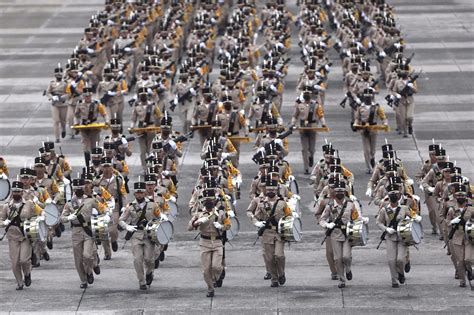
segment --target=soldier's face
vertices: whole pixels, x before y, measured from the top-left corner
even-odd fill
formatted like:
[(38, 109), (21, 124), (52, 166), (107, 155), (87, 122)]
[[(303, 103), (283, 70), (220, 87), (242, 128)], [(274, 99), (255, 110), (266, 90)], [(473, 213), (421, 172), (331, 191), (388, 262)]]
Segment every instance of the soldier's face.
[(154, 192), (155, 186), (157, 185), (153, 184), (146, 184), (146, 190), (147, 194), (152, 195)]
[(37, 165), (39, 166), (35, 166), (35, 169), (37, 176), (43, 176), (45, 172), (45, 167), (41, 165)]
[(92, 182), (86, 182), (84, 186), (84, 193), (88, 195), (92, 195), (92, 188), (93, 190)]
[(13, 200), (17, 202), (21, 200), (22, 198), (22, 196), (23, 190), (16, 191), (16, 190), (12, 192), (12, 196)]
[(22, 176), (20, 179), (20, 180), (23, 184), (24, 186), (29, 187), (30, 183), (30, 180), (29, 176)]
[(111, 176), (113, 172), (113, 167), (112, 169), (111, 165), (103, 165), (102, 167), (104, 175), (109, 177)]

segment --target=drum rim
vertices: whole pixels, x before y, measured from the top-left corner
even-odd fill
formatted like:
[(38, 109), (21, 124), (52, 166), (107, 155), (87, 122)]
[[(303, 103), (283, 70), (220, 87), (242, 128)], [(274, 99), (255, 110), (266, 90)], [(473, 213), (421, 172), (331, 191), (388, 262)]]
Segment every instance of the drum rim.
[[(158, 226), (154, 234), (155, 234), (156, 238), (156, 240), (159, 244), (164, 245), (168, 244), (171, 240), (173, 238), (174, 232), (174, 226), (172, 222), (170, 221), (156, 221), (158, 222)], [(164, 232), (164, 228), (161, 225), (168, 222), (171, 227), (171, 235), (168, 239), (167, 243), (162, 243), (161, 244), (160, 239), (158, 236), (158, 230), (161, 226), (163, 228), (161, 228)], [(167, 236), (166, 232), (165, 235)]]
[[(9, 179), (8, 178), (6, 179), (0, 179), (0, 185), (5, 185), (6, 189), (6, 195), (4, 197), (0, 197), (0, 201), (3, 201), (7, 199), (10, 195), (11, 191), (11, 187)], [(3, 184), (4, 183), (6, 184)]]

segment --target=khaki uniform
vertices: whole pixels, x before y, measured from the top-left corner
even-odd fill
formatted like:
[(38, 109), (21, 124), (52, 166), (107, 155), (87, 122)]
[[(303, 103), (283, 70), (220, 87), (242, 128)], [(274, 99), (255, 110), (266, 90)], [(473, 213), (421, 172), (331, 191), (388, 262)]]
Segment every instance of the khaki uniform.
[[(95, 209), (101, 213), (103, 208), (96, 199), (85, 195), (80, 198), (74, 195), (69, 203), (67, 203), (64, 208), (60, 218), (61, 222), (65, 223), (70, 222), (72, 231), (72, 239), (73, 253), (76, 270), (79, 276), (81, 283), (87, 283), (87, 275), (92, 274), (94, 267), (98, 264), (97, 255), (97, 247), (95, 241), (92, 237), (91, 227), (90, 223), (93, 209)], [(75, 213), (79, 217), (72, 221), (68, 221), (68, 215)]]
[(191, 94), (187, 98), (182, 100), (182, 102), (177, 105), (180, 109), (181, 117), (184, 123), (183, 132), (187, 133), (189, 130), (193, 116), (194, 108), (196, 101), (197, 92), (194, 88), (194, 82), (189, 81), (185, 82), (179, 81), (176, 85), (176, 93), (179, 99), (189, 92)]
[[(347, 273), (351, 272), (352, 252), (352, 248), (346, 235), (346, 227), (349, 222), (359, 219), (359, 215), (354, 203), (346, 199), (339, 203), (334, 200), (329, 200), (324, 209), (321, 216), (320, 223), (321, 226), (326, 227), (326, 223), (333, 222), (340, 216), (342, 221), (342, 225), (336, 225), (330, 237), (330, 241), (332, 246), (337, 273), (340, 281), (345, 283)], [(341, 211), (343, 212), (341, 217)]]
[[(188, 225), (188, 230), (199, 229), (201, 234), (201, 238), (199, 242), (202, 267), (203, 271), (204, 279), (207, 285), (208, 292), (214, 292), (214, 283), (220, 278), (223, 268), (222, 264), (223, 254), (223, 246), (221, 238), (222, 232), (216, 229), (213, 222), (219, 222), (223, 227), (224, 231), (230, 229), (230, 220), (227, 216), (224, 210), (218, 210), (215, 208), (210, 214), (206, 212), (200, 211), (193, 215)], [(197, 228), (193, 226), (194, 222), (205, 216), (209, 216), (209, 221), (198, 226)]]
[(145, 275), (153, 274), (154, 268), (155, 244), (150, 241), (146, 235), (144, 228), (148, 222), (160, 216), (160, 210), (158, 204), (145, 198), (144, 203), (140, 203), (136, 200), (129, 204), (120, 217), (119, 225), (125, 229), (128, 225), (137, 226), (137, 231), (133, 232), (131, 240), (132, 244), (132, 252), (134, 260), (134, 266), (140, 286), (146, 284), (145, 279)]
[(109, 97), (108, 102), (104, 104), (108, 117), (113, 118), (117, 118), (123, 121), (124, 100), (124, 96), (128, 91), (127, 84), (125, 80), (121, 80), (118, 82), (113, 79), (110, 81), (102, 81), (98, 84), (97, 91), (97, 95), (98, 99), (102, 99), (109, 91), (115, 94)]
[[(334, 257), (334, 253), (332, 243), (332, 241), (327, 241), (326, 243), (325, 241), (325, 246), (326, 258), (332, 275), (336, 275), (337, 273), (336, 265)], [(327, 197), (318, 202), (317, 205), (315, 213), (316, 221), (319, 223), (323, 212), (326, 207), (331, 200), (334, 200), (331, 198)]]
[[(383, 109), (379, 104), (365, 105), (367, 104), (361, 104), (357, 109), (354, 123), (360, 125), (377, 125), (377, 118), (381, 120), (384, 125), (388, 124), (387, 118)], [(376, 130), (362, 129), (360, 132), (362, 137), (362, 141), (365, 161), (367, 169), (371, 170), (375, 163), (376, 144), (377, 132)]]
[[(86, 102), (82, 100), (77, 105), (75, 109), (75, 125), (85, 125), (97, 122), (98, 116), (101, 115), (105, 119), (106, 123), (110, 123), (110, 117), (108, 116), (104, 105), (96, 101)], [(95, 147), (100, 140), (100, 129), (86, 129), (80, 131), (82, 137), (83, 151), (86, 152), (90, 152), (92, 147)]]
[[(396, 109), (396, 113), (398, 117), (397, 121), (400, 123), (399, 128), (400, 131), (407, 135), (407, 128), (411, 127), (413, 123), (414, 115), (414, 99), (413, 95), (409, 96), (402, 96), (399, 101), (399, 105)], [(399, 79), (392, 82), (394, 83), (388, 88), (392, 91), (392, 94), (401, 94), (409, 80)], [(412, 90), (413, 93), (417, 93), (418, 89), (417, 88), (416, 81)]]
[(53, 128), (56, 139), (60, 139), (60, 131), (66, 132), (68, 105), (66, 102), (69, 96), (66, 90), (67, 88), (67, 82), (63, 81), (52, 80), (49, 85), (47, 89), (47, 97), (51, 100), (52, 104), (51, 109), (53, 121)]
[(428, 209), (430, 222), (434, 230), (438, 227), (439, 231), (441, 232), (439, 217), (438, 212), (438, 203), (436, 199), (427, 189), (429, 187), (434, 187), (438, 179), (436, 177), (436, 173), (440, 174), (440, 170), (438, 168), (436, 164), (431, 164), (430, 160), (426, 160), (421, 170), (415, 177), (417, 181), (423, 188), (424, 193), (425, 197), (425, 202)]
[[(396, 232), (392, 234), (387, 233), (385, 239), (386, 241), (387, 255), (390, 271), (392, 284), (398, 283), (398, 274), (404, 275), (404, 267), (408, 253), (408, 248), (398, 236)], [(396, 211), (396, 208), (394, 209), (389, 206), (381, 208), (377, 217), (377, 226), (384, 232), (395, 215)], [(407, 206), (401, 206), (397, 218), (397, 222), (399, 222), (407, 216), (409, 216), (410, 212)]]
[(248, 119), (250, 125), (250, 121), (254, 121), (253, 126), (255, 128), (263, 127), (268, 117), (272, 117), (277, 119), (277, 123), (282, 126), (283, 121), (279, 112), (275, 104), (275, 103), (265, 100), (263, 102), (258, 98), (249, 106), (248, 115), (247, 119)]
[(101, 187), (107, 191), (106, 195), (110, 194), (115, 200), (115, 207), (112, 209), (111, 222), (109, 229), (110, 240), (102, 241), (103, 249), (104, 247), (105, 256), (111, 257), (110, 241), (117, 241), (118, 237), (118, 230), (117, 226), (119, 222), (120, 210), (121, 212), (120, 203), (123, 207), (126, 203), (127, 194), (124, 182), (122, 177), (115, 174), (109, 180), (102, 175), (98, 178), (93, 181), (93, 187)]
[[(35, 215), (33, 202), (22, 199), (19, 203), (15, 203), (13, 198), (3, 205), (0, 215), (0, 225), (7, 219), (11, 220), (11, 224), (8, 230), (7, 235), (12, 270), (18, 285), (24, 285), (24, 275), (29, 275), (31, 272), (31, 261), (32, 247), (29, 239), (26, 238), (23, 231), (23, 227), (24, 221), (31, 218)], [(15, 206), (17, 210), (13, 210)]]
[[(192, 125), (211, 125), (212, 120), (215, 118), (217, 113), (220, 109), (216, 101), (211, 101), (211, 103), (207, 103), (204, 99), (202, 101), (197, 103), (194, 110), (192, 121)], [(202, 128), (197, 130), (200, 136), (201, 145), (203, 145), (206, 139), (211, 136), (211, 128)]]
[(449, 240), (452, 244), (453, 250), (452, 254), (455, 258), (456, 263), (455, 268), (461, 282), (465, 283), (466, 275), (466, 270), (472, 270), (472, 266), (474, 263), (474, 244), (467, 239), (465, 235), (465, 223), (474, 220), (474, 209), (472, 206), (461, 209), (456, 205), (448, 207), (447, 220), (448, 222), (457, 217), (462, 215), (462, 220), (460, 225), (451, 225), (450, 230), (456, 227), (456, 232), (454, 232), (453, 238)]
[[(152, 126), (159, 126), (159, 119), (161, 118), (162, 114), (158, 106), (154, 103), (149, 102), (145, 104), (141, 103), (137, 103), (132, 112), (131, 121), (131, 129), (136, 127), (141, 128)], [(146, 159), (150, 152), (152, 142), (157, 132), (144, 132), (142, 136), (138, 138), (140, 149), (140, 156), (142, 168), (146, 169)]]
[[(223, 133), (229, 137), (234, 136), (238, 136), (241, 129), (244, 129), (244, 134), (248, 136), (248, 127), (244, 116), (242, 111), (228, 111), (226, 110), (219, 114), (217, 119), (222, 123), (222, 127)], [(232, 162), (234, 166), (238, 168), (239, 164), (240, 148), (240, 141), (231, 141), (233, 145), (236, 150), (236, 155), (232, 158)]]
[[(80, 79), (77, 83), (76, 80), (69, 76), (66, 80), (67, 84), (66, 91), (70, 96), (66, 102), (68, 106), (67, 113), (67, 122), (68, 126), (73, 126), (75, 117), (76, 107), (81, 98), (80, 94), (81, 95), (85, 84), (84, 80)], [(71, 135), (74, 135), (75, 131), (71, 129)]]
[[(312, 101), (308, 102), (297, 102), (295, 105), (295, 109), (294, 113), (292, 117), (292, 124), (298, 124), (299, 127), (315, 127), (320, 121), (322, 125), (326, 124), (324, 116), (324, 111), (322, 106)], [(300, 131), (300, 139), (302, 147), (302, 153), (304, 168), (305, 170), (309, 168), (309, 159), (314, 157), (316, 140), (316, 131), (309, 130)]]
[(269, 227), (263, 233), (261, 241), (264, 261), (266, 266), (266, 270), (272, 275), (271, 282), (277, 282), (279, 278), (285, 275), (285, 265), (284, 242), (281, 237), (277, 232), (277, 226), (280, 219), (291, 215), (291, 211), (287, 204), (284, 200), (277, 197), (275, 200), (271, 200), (267, 197), (262, 195), (255, 199), (254, 199), (257, 203), (255, 208), (251, 207), (252, 203), (247, 210), (247, 214), (251, 219), (254, 224), (259, 221), (270, 221)]

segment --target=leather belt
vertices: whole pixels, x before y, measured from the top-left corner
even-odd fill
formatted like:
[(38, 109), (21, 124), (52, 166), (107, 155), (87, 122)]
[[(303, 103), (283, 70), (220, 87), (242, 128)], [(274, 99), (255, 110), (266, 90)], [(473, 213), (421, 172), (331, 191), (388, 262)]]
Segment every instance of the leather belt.
[(82, 225), (80, 224), (75, 224), (71, 223), (71, 227), (82, 227)]
[(211, 236), (201, 235), (202, 240), (203, 239), (215, 241), (213, 240), (219, 240), (222, 238), (219, 236)]

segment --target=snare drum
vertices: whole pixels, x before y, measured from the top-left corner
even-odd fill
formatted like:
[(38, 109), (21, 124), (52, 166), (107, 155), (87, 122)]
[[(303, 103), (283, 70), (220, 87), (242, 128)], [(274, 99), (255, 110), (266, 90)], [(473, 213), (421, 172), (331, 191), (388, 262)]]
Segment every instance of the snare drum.
[(45, 222), (47, 226), (54, 226), (58, 224), (59, 222), (59, 211), (56, 205), (52, 203), (49, 203), (48, 205), (47, 203), (44, 209)]
[(302, 227), (301, 220), (292, 216), (286, 216), (288, 217), (281, 218), (278, 223), (278, 232), (284, 241), (291, 242), (297, 242), (301, 241), (302, 237)]
[(168, 216), (171, 222), (172, 220), (172, 222), (177, 218), (178, 212), (178, 207), (176, 203), (168, 200), (167, 203), (168, 203), (169, 211), (169, 216)]
[(294, 179), (289, 181), (289, 190), (293, 193), (291, 194), (295, 194), (299, 195), (299, 187), (297, 182), (296, 179)]
[(474, 244), (474, 223), (469, 221), (470, 222), (466, 222), (465, 229), (465, 235), (467, 240), (472, 244)]
[(226, 231), (226, 234), (227, 240), (231, 240), (235, 238), (238, 234), (240, 230), (240, 224), (237, 218), (236, 217), (232, 217), (230, 218), (231, 224), (230, 229)]
[(9, 197), (10, 193), (11, 186), (10, 185), (10, 181), (7, 179), (0, 179), (0, 201), (4, 201), (5, 200)]
[(35, 217), (33, 217), (29, 219), (24, 221), (23, 228), (24, 234), (31, 242), (40, 241), (45, 241), (47, 236), (47, 227), (44, 221), (37, 222)]
[(404, 242), (406, 246), (416, 245), (421, 243), (422, 233), (422, 227), (420, 223), (413, 221), (415, 220), (409, 219), (411, 220), (403, 220), (398, 224), (397, 229), (397, 233), (399, 237)]
[(92, 216), (91, 217), (91, 223), (92, 237), (97, 241), (105, 241), (109, 239), (109, 230), (110, 218), (106, 217), (105, 213), (104, 215)]
[(346, 230), (346, 234), (350, 244), (352, 247), (357, 246), (364, 246), (367, 244), (368, 238), (368, 231), (366, 223), (365, 225), (362, 220), (357, 220), (359, 221), (352, 221), (347, 224)]
[(174, 233), (174, 229), (173, 224), (169, 221), (161, 221), (157, 219), (148, 222), (147, 226), (145, 227), (146, 235), (150, 241), (156, 244), (165, 245), (169, 243), (172, 238)]

